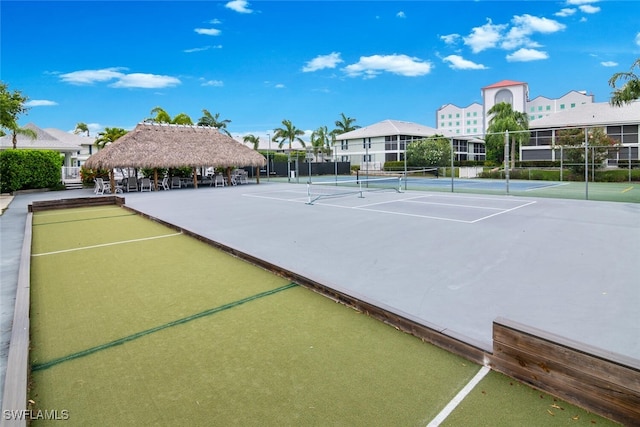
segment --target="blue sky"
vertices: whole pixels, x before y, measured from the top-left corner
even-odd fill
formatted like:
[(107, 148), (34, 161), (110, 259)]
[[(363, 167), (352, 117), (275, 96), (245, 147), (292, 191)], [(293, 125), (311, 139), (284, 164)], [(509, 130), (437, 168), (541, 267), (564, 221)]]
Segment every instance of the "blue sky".
[(404, 120), (435, 127), (436, 108), (448, 103), (464, 106), (481, 101), (481, 88), (504, 79), (528, 82), (531, 96), (559, 97), (574, 89), (594, 93), (596, 102), (608, 101), (611, 90), (607, 83), (613, 72), (628, 71), (640, 53), (640, 2), (580, 0), (546, 1), (197, 1), (42, 1), (1, 1), (1, 80), (29, 97), (31, 110), (19, 122), (71, 131), (79, 121), (88, 124), (94, 133), (106, 127), (132, 128), (150, 115), (153, 108), (159, 105), (172, 116), (185, 112), (196, 122), (204, 109), (231, 121), (227, 128), (234, 136), (250, 134), (264, 136), (287, 119), (300, 129), (311, 131), (323, 125), (331, 130), (342, 112), (363, 126), (387, 119)]

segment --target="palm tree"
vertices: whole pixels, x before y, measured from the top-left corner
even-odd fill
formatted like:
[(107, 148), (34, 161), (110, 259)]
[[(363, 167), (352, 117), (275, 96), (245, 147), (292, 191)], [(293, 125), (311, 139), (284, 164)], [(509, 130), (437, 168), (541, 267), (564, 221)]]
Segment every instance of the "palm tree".
[(97, 147), (101, 149), (105, 147), (106, 145), (115, 141), (119, 138), (127, 133), (126, 129), (112, 127), (112, 128), (106, 127), (104, 131), (99, 133), (96, 139), (95, 143)]
[[(630, 103), (635, 100), (640, 98), (640, 77), (632, 72), (633, 68), (636, 67), (640, 68), (640, 58), (638, 58), (632, 65), (630, 72), (622, 72), (616, 73), (609, 79), (609, 84), (614, 90), (614, 91), (610, 100), (610, 104), (616, 106), (621, 106)], [(626, 81), (621, 88), (616, 88), (616, 85), (619, 80)]]
[(78, 134), (84, 132), (86, 132), (87, 137), (91, 136), (90, 135), (90, 132), (87, 124), (83, 122), (79, 122), (76, 126), (74, 132), (74, 134)]
[(186, 113), (181, 113), (177, 115), (173, 118), (169, 115), (167, 111), (160, 107), (156, 107), (151, 110), (151, 114), (156, 116), (144, 120), (148, 122), (159, 123), (175, 124), (188, 125), (194, 125), (191, 119)]
[(329, 153), (330, 149), (331, 139), (330, 139), (328, 130), (326, 126), (322, 126), (312, 132), (310, 140), (312, 145), (314, 149), (314, 153), (317, 157), (318, 152), (322, 153), (323, 161), (325, 152)]
[(226, 128), (227, 124), (232, 122), (228, 119), (220, 120), (220, 112), (213, 115), (207, 110), (203, 108), (203, 117), (200, 118), (197, 123), (198, 126), (203, 126), (216, 127), (219, 131), (223, 132), (229, 136), (232, 136)]
[(361, 127), (357, 125), (353, 125), (354, 121), (355, 123), (357, 119), (348, 117), (343, 113), (341, 113), (341, 119), (334, 122), (336, 127), (332, 132), (333, 135), (337, 135), (355, 130)]
[(513, 132), (510, 155), (511, 159), (511, 168), (515, 168), (515, 163), (516, 145), (523, 142), (529, 135), (525, 132), (520, 132), (528, 130), (528, 117), (525, 113), (513, 110), (512, 104), (501, 102), (494, 105), (488, 112), (489, 115), (493, 115), (489, 121), (487, 133), (492, 135), (487, 136), (487, 158), (489, 154), (490, 147), (493, 151), (492, 155), (497, 160), (503, 158), (500, 152), (500, 146), (504, 152), (504, 138), (498, 134), (506, 131)]
[(258, 150), (260, 139), (260, 138), (255, 136), (252, 134), (248, 134), (243, 137), (244, 144), (245, 143), (249, 143), (253, 144), (253, 148), (254, 150)]
[(295, 127), (290, 120), (284, 119), (282, 123), (284, 127), (274, 129), (273, 141), (278, 143), (278, 147), (281, 148), (286, 140), (288, 140), (288, 147), (290, 153), (293, 141), (297, 141), (301, 143), (302, 147), (306, 147), (305, 142), (300, 138), (305, 132)]
[(16, 122), (14, 127), (9, 128), (11, 132), (12, 136), (12, 141), (13, 149), (17, 149), (17, 136), (22, 135), (27, 137), (31, 139), (37, 139), (37, 134), (34, 130), (27, 128), (19, 127)]

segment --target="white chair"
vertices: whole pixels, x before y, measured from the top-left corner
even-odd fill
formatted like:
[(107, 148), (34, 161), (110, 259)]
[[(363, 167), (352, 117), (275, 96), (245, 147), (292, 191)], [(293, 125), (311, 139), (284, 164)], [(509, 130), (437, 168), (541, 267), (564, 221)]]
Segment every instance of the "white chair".
[(223, 175), (218, 173), (218, 174), (215, 175), (214, 182), (214, 186), (217, 187), (224, 187), (225, 185), (225, 181)]
[(239, 184), (248, 184), (248, 175), (247, 171), (243, 170), (240, 170), (239, 174), (238, 172), (238, 176)]
[(152, 187), (151, 180), (148, 178), (142, 178), (140, 182), (140, 191), (143, 192), (148, 191), (148, 192), (152, 191)]
[(164, 176), (160, 184), (158, 186), (158, 190), (162, 189), (163, 190), (169, 190), (169, 181), (168, 177)]
[(138, 181), (136, 177), (129, 177), (127, 180), (127, 184), (126, 188), (127, 192), (138, 191)]
[(181, 181), (179, 177), (177, 177), (173, 176), (171, 182), (171, 187), (172, 189), (177, 188), (181, 188)]
[(95, 179), (96, 185), (96, 187), (94, 191), (97, 195), (102, 195), (106, 193), (111, 193), (110, 183), (106, 182), (101, 178), (97, 178)]

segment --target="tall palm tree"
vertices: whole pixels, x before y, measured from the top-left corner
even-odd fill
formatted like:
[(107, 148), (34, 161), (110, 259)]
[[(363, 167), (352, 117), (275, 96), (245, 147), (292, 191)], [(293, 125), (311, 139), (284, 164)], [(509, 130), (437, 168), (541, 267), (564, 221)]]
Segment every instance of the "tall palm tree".
[(224, 120), (220, 120), (220, 112), (213, 115), (207, 110), (203, 108), (203, 117), (200, 118), (197, 123), (198, 126), (203, 126), (216, 127), (219, 131), (223, 132), (229, 136), (231, 136), (230, 132), (226, 128), (228, 123), (231, 123), (231, 120), (226, 119)]
[(292, 143), (297, 140), (303, 147), (307, 147), (305, 143), (300, 137), (300, 136), (304, 135), (304, 131), (299, 129), (294, 126), (290, 120), (285, 119), (282, 121), (283, 127), (274, 129), (273, 141), (278, 142), (278, 147), (282, 148), (284, 142), (288, 140), (288, 147), (290, 152), (292, 148)]
[(243, 137), (244, 144), (245, 143), (250, 143), (253, 145), (253, 149), (257, 151), (259, 146), (260, 138), (252, 134), (248, 134)]
[(332, 132), (335, 136), (336, 135), (352, 131), (360, 128), (360, 126), (352, 124), (357, 120), (354, 118), (348, 117), (343, 113), (341, 113), (341, 119), (334, 122), (336, 127)]
[(328, 126), (322, 126), (312, 132), (310, 140), (312, 145), (314, 149), (314, 153), (317, 157), (319, 151), (322, 155), (324, 161), (324, 154), (330, 151), (330, 145), (331, 141), (327, 127)]
[[(614, 90), (614, 91), (610, 100), (610, 104), (616, 106), (621, 106), (630, 103), (635, 100), (640, 98), (640, 77), (632, 72), (633, 68), (636, 67), (640, 68), (640, 57), (632, 64), (631, 71), (615, 73), (609, 80), (609, 84)], [(620, 88), (616, 88), (616, 84), (621, 80), (627, 82)]]
[(78, 134), (81, 133), (86, 132), (86, 136), (88, 137), (90, 136), (90, 132), (87, 124), (83, 122), (78, 122), (74, 130), (74, 134)]
[[(528, 117), (525, 113), (513, 110), (512, 105), (505, 102), (499, 102), (489, 109), (488, 114), (492, 116), (486, 133), (493, 134), (488, 136), (487, 141), (497, 152), (493, 154), (499, 159), (503, 157), (499, 150), (501, 146), (504, 151), (504, 138), (497, 134), (507, 131), (513, 132), (510, 154), (511, 162), (511, 168), (515, 168), (515, 163), (516, 145), (521, 143), (527, 139), (529, 135), (525, 131), (529, 129), (528, 121)], [(489, 151), (489, 146), (486, 150)]]
[(114, 128), (106, 127), (103, 132), (98, 133), (98, 135), (95, 141), (96, 146), (101, 149), (105, 147), (106, 145), (115, 141), (119, 138), (127, 133), (126, 129), (118, 128)]
[(158, 106), (151, 110), (151, 114), (156, 116), (146, 119), (145, 121), (156, 123), (178, 124), (185, 125), (194, 125), (191, 119), (186, 113), (180, 113), (171, 119), (171, 117), (166, 110)]

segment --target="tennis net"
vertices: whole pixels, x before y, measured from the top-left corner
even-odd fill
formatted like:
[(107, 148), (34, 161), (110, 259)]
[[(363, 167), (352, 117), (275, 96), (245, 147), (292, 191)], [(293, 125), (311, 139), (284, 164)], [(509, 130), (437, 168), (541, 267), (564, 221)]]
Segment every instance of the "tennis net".
[(308, 204), (312, 204), (316, 201), (325, 198), (342, 197), (348, 195), (357, 194), (359, 198), (363, 198), (365, 192), (382, 191), (389, 191), (402, 192), (402, 176), (384, 176), (386, 177), (368, 178), (360, 178), (353, 180), (317, 181), (307, 183)]

